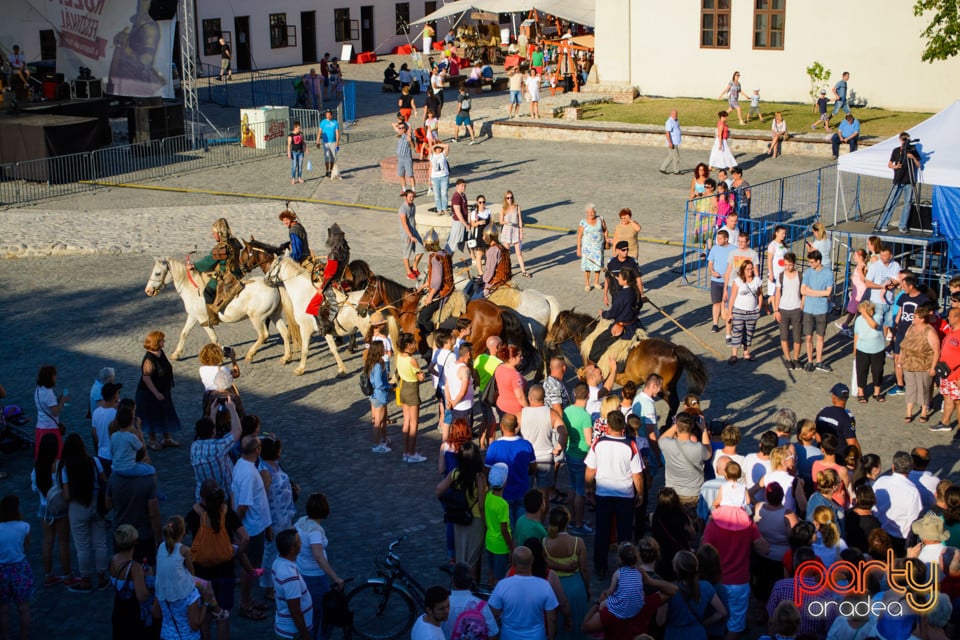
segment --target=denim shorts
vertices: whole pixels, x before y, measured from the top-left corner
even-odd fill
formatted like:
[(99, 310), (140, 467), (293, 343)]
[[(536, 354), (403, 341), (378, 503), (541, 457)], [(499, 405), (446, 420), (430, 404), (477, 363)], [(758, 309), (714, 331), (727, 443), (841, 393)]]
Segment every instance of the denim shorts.
[(749, 584), (740, 584), (738, 585), (725, 585), (728, 593), (728, 608), (727, 631), (733, 633), (740, 633), (744, 631), (746, 627), (746, 618), (750, 596), (750, 588)]
[(502, 580), (507, 574), (510, 554), (497, 554), (486, 550), (487, 564), (489, 570), (496, 580)]
[(568, 456), (566, 463), (569, 473), (570, 486), (577, 496), (585, 496), (585, 461), (573, 459)]
[(510, 90), (510, 105), (521, 105), (521, 91), (516, 91)]
[(876, 304), (876, 310), (881, 317), (881, 323), (883, 327), (894, 327), (894, 305), (880, 303), (882, 304)]
[(555, 484), (553, 477), (553, 463), (549, 462), (537, 462), (535, 481), (536, 488), (540, 489), (553, 488)]

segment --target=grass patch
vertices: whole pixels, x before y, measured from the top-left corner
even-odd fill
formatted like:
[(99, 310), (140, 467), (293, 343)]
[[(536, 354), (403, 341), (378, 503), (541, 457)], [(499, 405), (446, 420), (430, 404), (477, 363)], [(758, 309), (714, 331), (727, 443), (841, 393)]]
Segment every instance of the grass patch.
[[(640, 98), (631, 104), (604, 103), (583, 105), (583, 120), (640, 124), (663, 125), (671, 109), (678, 109), (681, 126), (715, 127), (717, 112), (728, 107), (726, 100), (716, 100), (681, 98)], [(862, 134), (886, 138), (908, 129), (933, 115), (928, 113), (891, 111), (877, 108), (853, 109), (853, 115), (860, 120)], [(746, 125), (740, 126), (735, 113), (727, 120), (732, 129), (769, 131), (774, 111), (781, 111), (790, 131), (800, 133), (810, 130), (810, 126), (818, 117), (811, 105), (791, 103), (760, 103), (764, 119), (762, 123), (755, 118)], [(741, 108), (745, 118), (749, 112), (749, 102), (741, 99)], [(835, 127), (841, 120), (843, 111), (831, 120), (831, 127)]]

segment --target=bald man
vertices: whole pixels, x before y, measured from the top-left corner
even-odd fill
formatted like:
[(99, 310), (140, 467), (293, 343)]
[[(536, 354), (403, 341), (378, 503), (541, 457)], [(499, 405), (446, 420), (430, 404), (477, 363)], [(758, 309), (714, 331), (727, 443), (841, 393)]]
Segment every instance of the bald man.
[(489, 441), (493, 438), (497, 425), (492, 406), (483, 400), (484, 392), (488, 384), (492, 382), (493, 376), (496, 369), (503, 362), (495, 356), (502, 343), (500, 336), (489, 336), (485, 342), (486, 352), (476, 356), (473, 362), (474, 375), (477, 383), (477, 391), (475, 395), (481, 408), (483, 427), (480, 437), (480, 449), (486, 448)]
[(681, 173), (680, 166), (680, 159), (679, 150), (682, 136), (678, 120), (678, 114), (677, 110), (672, 110), (665, 124), (665, 134), (668, 151), (667, 155), (660, 167), (659, 171), (664, 174), (671, 173), (678, 176)]
[(522, 637), (532, 640), (554, 640), (557, 632), (557, 616), (559, 604), (551, 586), (546, 580), (532, 575), (533, 555), (530, 549), (524, 546), (519, 546), (513, 551), (512, 560), (516, 574), (498, 582), (488, 602), (489, 607), (499, 624), (502, 638)]

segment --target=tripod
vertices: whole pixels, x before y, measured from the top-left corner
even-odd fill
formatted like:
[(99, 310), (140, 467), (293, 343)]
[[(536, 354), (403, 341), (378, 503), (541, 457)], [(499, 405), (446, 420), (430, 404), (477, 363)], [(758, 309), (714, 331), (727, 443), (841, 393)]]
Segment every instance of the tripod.
[[(899, 162), (906, 175), (911, 191), (910, 201), (904, 204), (917, 212), (917, 221), (920, 233), (932, 235), (933, 231), (926, 228), (921, 213), (921, 194), (922, 182), (918, 171), (920, 167), (914, 164), (913, 157), (919, 158), (917, 151), (913, 145), (921, 141), (917, 139), (909, 140), (906, 136), (901, 141)], [(874, 232), (879, 232), (881, 228), (893, 221), (894, 211), (899, 199), (894, 201), (895, 194), (904, 185), (895, 179), (887, 198), (884, 208), (874, 227)], [(885, 214), (890, 207), (890, 219), (885, 221)], [(909, 211), (905, 224), (909, 225)]]

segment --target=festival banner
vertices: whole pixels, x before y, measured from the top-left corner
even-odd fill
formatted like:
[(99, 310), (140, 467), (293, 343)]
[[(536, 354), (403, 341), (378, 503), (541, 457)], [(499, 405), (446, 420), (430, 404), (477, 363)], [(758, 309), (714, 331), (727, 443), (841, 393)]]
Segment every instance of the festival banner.
[(125, 96), (174, 98), (172, 57), (175, 31), (175, 20), (156, 21), (148, 14), (152, 0), (27, 0), (30, 6), (48, 22), (57, 34), (57, 69), (69, 81), (78, 78), (81, 66), (90, 69), (93, 77), (102, 80), (104, 93)]

